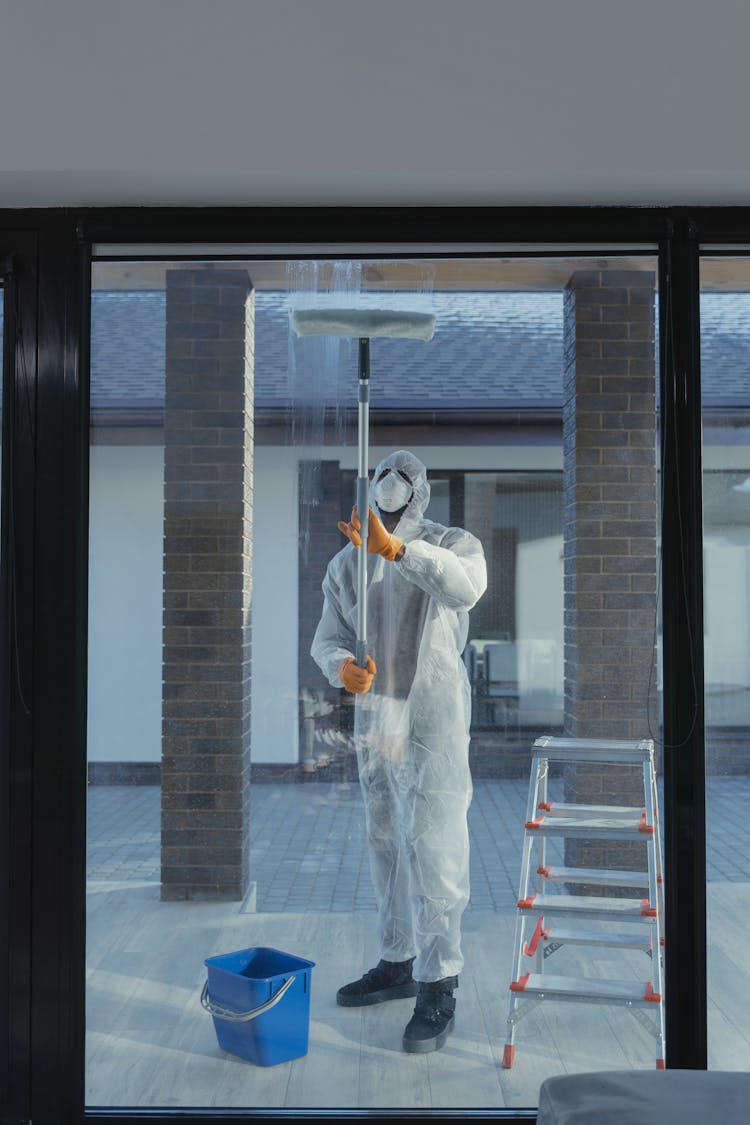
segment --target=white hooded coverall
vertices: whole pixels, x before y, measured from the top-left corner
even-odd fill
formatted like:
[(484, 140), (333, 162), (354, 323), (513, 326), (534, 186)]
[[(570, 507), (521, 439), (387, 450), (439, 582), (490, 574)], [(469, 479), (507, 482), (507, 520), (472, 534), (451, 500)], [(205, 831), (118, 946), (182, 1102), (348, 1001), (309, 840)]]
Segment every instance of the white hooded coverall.
[[(468, 635), (468, 613), (486, 589), (486, 564), (480, 540), (461, 528), (449, 528), (423, 518), (431, 496), (425, 466), (412, 454), (401, 449), (380, 462), (371, 479), (376, 482), (385, 468), (404, 470), (413, 485), (413, 494), (393, 533), (406, 545), (402, 560), (390, 563), (378, 555), (368, 554), (367, 644), (378, 669), (369, 692), (355, 696), (355, 739), (379, 921), (380, 958), (394, 963), (414, 957), (413, 976), (418, 981), (437, 981), (457, 974), (462, 970), (461, 917), (469, 899), (469, 848), (467, 814), (473, 792), (468, 759), (471, 696), (462, 654)], [(310, 654), (333, 686), (340, 687), (339, 662), (355, 652), (357, 605), (357, 549), (349, 542), (330, 562), (323, 582), (324, 606)]]

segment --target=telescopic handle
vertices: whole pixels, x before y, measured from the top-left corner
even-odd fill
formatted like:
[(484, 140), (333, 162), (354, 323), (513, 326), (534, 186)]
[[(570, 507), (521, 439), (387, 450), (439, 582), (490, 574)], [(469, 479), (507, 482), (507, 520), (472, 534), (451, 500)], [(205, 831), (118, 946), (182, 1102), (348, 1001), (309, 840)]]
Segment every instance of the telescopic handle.
[(357, 590), (357, 630), (355, 660), (360, 667), (366, 667), (367, 601), (367, 547), (369, 516), (368, 506), (369, 479), (368, 465), (370, 344), (369, 338), (365, 337), (359, 340), (359, 390), (358, 413), (358, 472), (356, 502), (360, 525), (361, 546), (358, 553)]

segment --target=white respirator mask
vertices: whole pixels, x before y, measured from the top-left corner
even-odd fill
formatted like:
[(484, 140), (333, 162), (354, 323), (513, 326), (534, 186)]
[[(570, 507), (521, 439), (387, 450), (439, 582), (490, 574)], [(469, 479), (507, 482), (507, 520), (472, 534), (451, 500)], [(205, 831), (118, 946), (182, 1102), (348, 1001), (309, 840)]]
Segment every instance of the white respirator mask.
[(390, 513), (395, 512), (404, 507), (410, 499), (412, 494), (412, 486), (407, 482), (396, 472), (390, 471), (381, 479), (377, 481), (373, 487), (373, 497), (378, 507), (383, 511)]

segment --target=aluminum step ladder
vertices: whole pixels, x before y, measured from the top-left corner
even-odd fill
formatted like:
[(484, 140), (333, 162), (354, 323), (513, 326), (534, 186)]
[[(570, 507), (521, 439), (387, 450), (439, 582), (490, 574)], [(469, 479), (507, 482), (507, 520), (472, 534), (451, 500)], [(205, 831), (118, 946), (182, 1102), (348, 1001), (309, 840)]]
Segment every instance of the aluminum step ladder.
[[(502, 1065), (508, 1069), (514, 1064), (516, 1028), (521, 1019), (545, 1000), (622, 1005), (656, 1038), (656, 1068), (664, 1068), (665, 1038), (663, 992), (664, 934), (664, 889), (653, 740), (580, 739), (548, 736), (534, 741), (521, 862), (507, 1028)], [(549, 768), (554, 763), (622, 764), (641, 765), (643, 784), (643, 804), (636, 806), (559, 803), (548, 800)], [(565, 945), (622, 951), (640, 950), (651, 960), (647, 978), (641, 980), (557, 975), (545, 972), (545, 960)], [(547, 841), (568, 840), (645, 841), (646, 870), (638, 871), (548, 864)], [(622, 897), (603, 897), (569, 892), (568, 887), (620, 888)], [(624, 927), (613, 931), (606, 927), (613, 923)]]

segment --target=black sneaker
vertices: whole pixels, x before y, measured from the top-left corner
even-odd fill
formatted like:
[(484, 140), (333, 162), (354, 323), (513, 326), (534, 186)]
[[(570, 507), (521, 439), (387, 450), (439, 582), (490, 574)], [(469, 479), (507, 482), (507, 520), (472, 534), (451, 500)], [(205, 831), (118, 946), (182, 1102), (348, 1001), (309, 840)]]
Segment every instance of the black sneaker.
[(439, 1049), (444, 1044), (448, 1034), (454, 1028), (454, 1014), (456, 1003), (453, 992), (458, 986), (458, 978), (454, 976), (435, 982), (420, 982), (417, 997), (414, 1014), (405, 1030), (403, 1038), (403, 1048), (408, 1053), (424, 1053)]
[(337, 1004), (344, 1006), (361, 1006), (370, 1005), (393, 999), (413, 997), (417, 994), (419, 986), (412, 976), (413, 958), (403, 962), (389, 962), (381, 959), (376, 967), (368, 971), (358, 980), (344, 986), (337, 991)]

